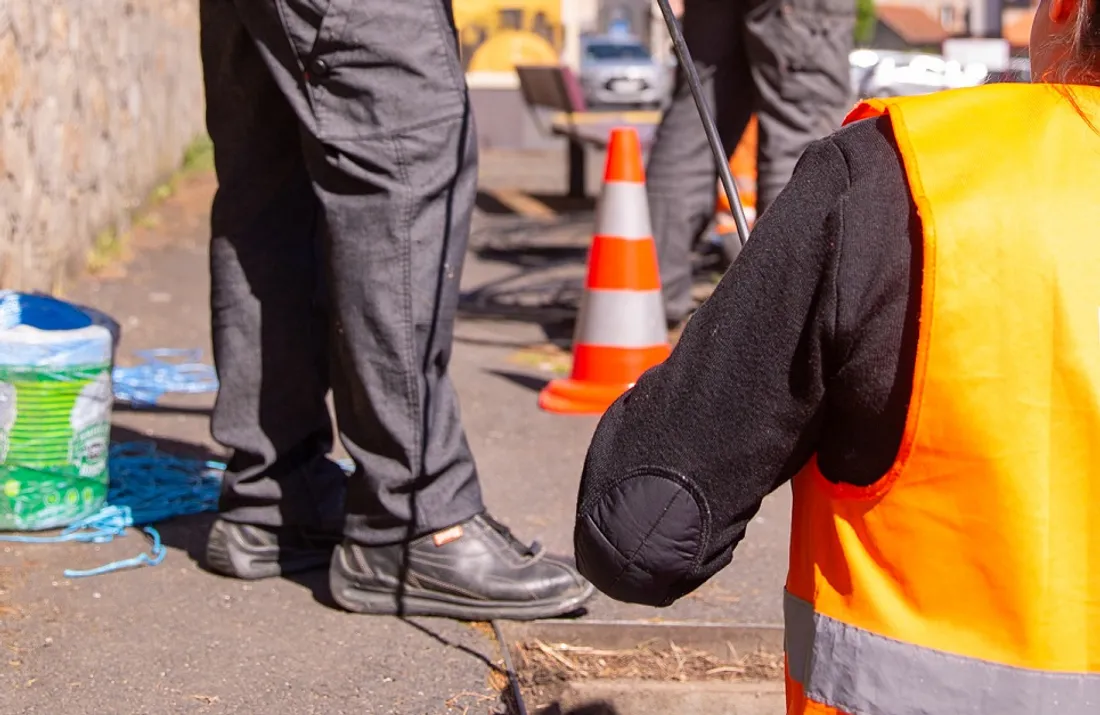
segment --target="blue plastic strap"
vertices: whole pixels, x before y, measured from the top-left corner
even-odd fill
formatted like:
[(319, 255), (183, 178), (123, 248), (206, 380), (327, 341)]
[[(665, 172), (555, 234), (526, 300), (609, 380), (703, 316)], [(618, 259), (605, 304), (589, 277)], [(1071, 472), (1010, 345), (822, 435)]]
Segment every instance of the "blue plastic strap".
[[(95, 576), (125, 569), (161, 563), (167, 555), (159, 534), (152, 525), (179, 516), (217, 511), (225, 462), (175, 457), (159, 451), (153, 442), (112, 443), (109, 458), (110, 482), (106, 506), (96, 513), (69, 526), (58, 534), (50, 536), (18, 535), (0, 535), (0, 541), (33, 544), (61, 543), (65, 542), (106, 543), (125, 534), (128, 527), (140, 526), (152, 540), (150, 551), (131, 558), (84, 570), (67, 569), (64, 573), (67, 578)], [(351, 472), (354, 466), (349, 459), (336, 460), (346, 471)]]
[(138, 407), (153, 406), (165, 393), (190, 394), (203, 394), (217, 391), (219, 385), (215, 369), (211, 366), (201, 363), (202, 352), (198, 350), (159, 349), (138, 352), (134, 354), (141, 362), (133, 367), (115, 367), (113, 371), (114, 395), (116, 400)]
[(115, 561), (92, 569), (82, 570), (66, 569), (63, 573), (66, 578), (79, 578), (105, 574), (125, 569), (138, 567), (145, 565), (155, 566), (162, 562), (166, 555), (166, 551), (161, 542), (160, 534), (154, 527), (144, 527), (143, 531), (152, 538), (153, 542), (149, 554), (143, 553), (129, 559)]

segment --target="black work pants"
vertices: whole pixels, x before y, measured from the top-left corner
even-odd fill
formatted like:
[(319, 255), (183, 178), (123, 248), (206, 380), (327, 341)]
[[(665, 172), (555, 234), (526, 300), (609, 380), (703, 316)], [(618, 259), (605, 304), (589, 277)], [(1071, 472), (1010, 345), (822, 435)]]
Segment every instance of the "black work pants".
[[(213, 350), (221, 385), (212, 420), (213, 437), (233, 450), (220, 503), (223, 518), (244, 523), (342, 528), (351, 539), (366, 544), (394, 543), (466, 520), (483, 509), (476, 471), (460, 418), (458, 400), (448, 375), (459, 283), (476, 190), (477, 158), (474, 128), (448, 0), (201, 0), (202, 38), (209, 134), (213, 139), (219, 188), (213, 204), (211, 253)], [(333, 444), (332, 423), (325, 400), (332, 389), (340, 435), (356, 467), (349, 481), (326, 457)]]
[[(757, 114), (759, 130), (757, 211), (759, 216), (787, 183), (805, 146), (837, 129), (854, 98), (850, 85), (849, 54), (852, 50), (855, 19), (855, 0), (685, 0), (682, 28), (728, 157), (733, 153), (753, 113)], [(648, 194), (668, 319), (675, 321), (687, 316), (693, 306), (691, 251), (715, 213), (717, 169), (684, 73), (679, 71), (671, 104), (663, 115), (647, 167)]]

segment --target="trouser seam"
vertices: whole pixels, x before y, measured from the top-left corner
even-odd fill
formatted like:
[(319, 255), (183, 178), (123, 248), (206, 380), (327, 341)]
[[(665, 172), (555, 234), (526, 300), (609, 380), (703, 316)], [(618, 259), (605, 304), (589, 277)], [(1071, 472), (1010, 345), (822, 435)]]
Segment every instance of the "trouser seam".
[[(417, 377), (421, 372), (417, 359), (414, 318), (412, 260), (412, 203), (406, 198), (403, 202), (401, 228), (403, 234), (401, 242), (401, 260), (404, 277), (403, 313), (405, 353), (403, 358), (412, 369), (407, 371), (406, 382), (406, 404), (410, 414), (410, 425), (413, 432), (412, 447), (413, 453), (408, 455), (410, 472), (414, 480), (422, 474), (423, 434), (421, 419), (422, 404), (421, 385)], [(403, 189), (409, 187), (410, 181), (405, 154), (399, 138), (393, 135), (390, 139), (400, 176)], [(415, 508), (411, 516), (415, 523)]]

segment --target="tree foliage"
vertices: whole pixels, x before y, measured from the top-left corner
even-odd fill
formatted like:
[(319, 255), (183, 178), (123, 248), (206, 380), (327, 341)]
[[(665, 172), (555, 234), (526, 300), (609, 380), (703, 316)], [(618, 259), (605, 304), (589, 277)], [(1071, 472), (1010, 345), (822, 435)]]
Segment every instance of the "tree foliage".
[(876, 19), (875, 12), (875, 4), (874, 0), (856, 0), (856, 8), (855, 41), (856, 46), (863, 47), (869, 45), (873, 40), (875, 32)]

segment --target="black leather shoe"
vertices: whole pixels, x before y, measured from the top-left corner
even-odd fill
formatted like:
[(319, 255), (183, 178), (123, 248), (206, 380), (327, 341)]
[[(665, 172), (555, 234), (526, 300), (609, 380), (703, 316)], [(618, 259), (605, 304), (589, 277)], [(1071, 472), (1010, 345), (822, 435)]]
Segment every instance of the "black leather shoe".
[(216, 519), (207, 541), (206, 564), (210, 570), (230, 577), (248, 580), (268, 578), (323, 567), (331, 561), (334, 548), (342, 541), (342, 535), (290, 527), (270, 528)]
[(476, 621), (497, 619), (528, 620), (573, 614), (594, 594), (594, 588), (570, 564), (547, 555), (537, 543), (527, 547), (514, 538), (508, 530), (486, 514), (406, 544), (373, 547), (344, 542), (333, 554), (329, 580), (335, 602), (349, 611), (382, 615), (437, 616)]

